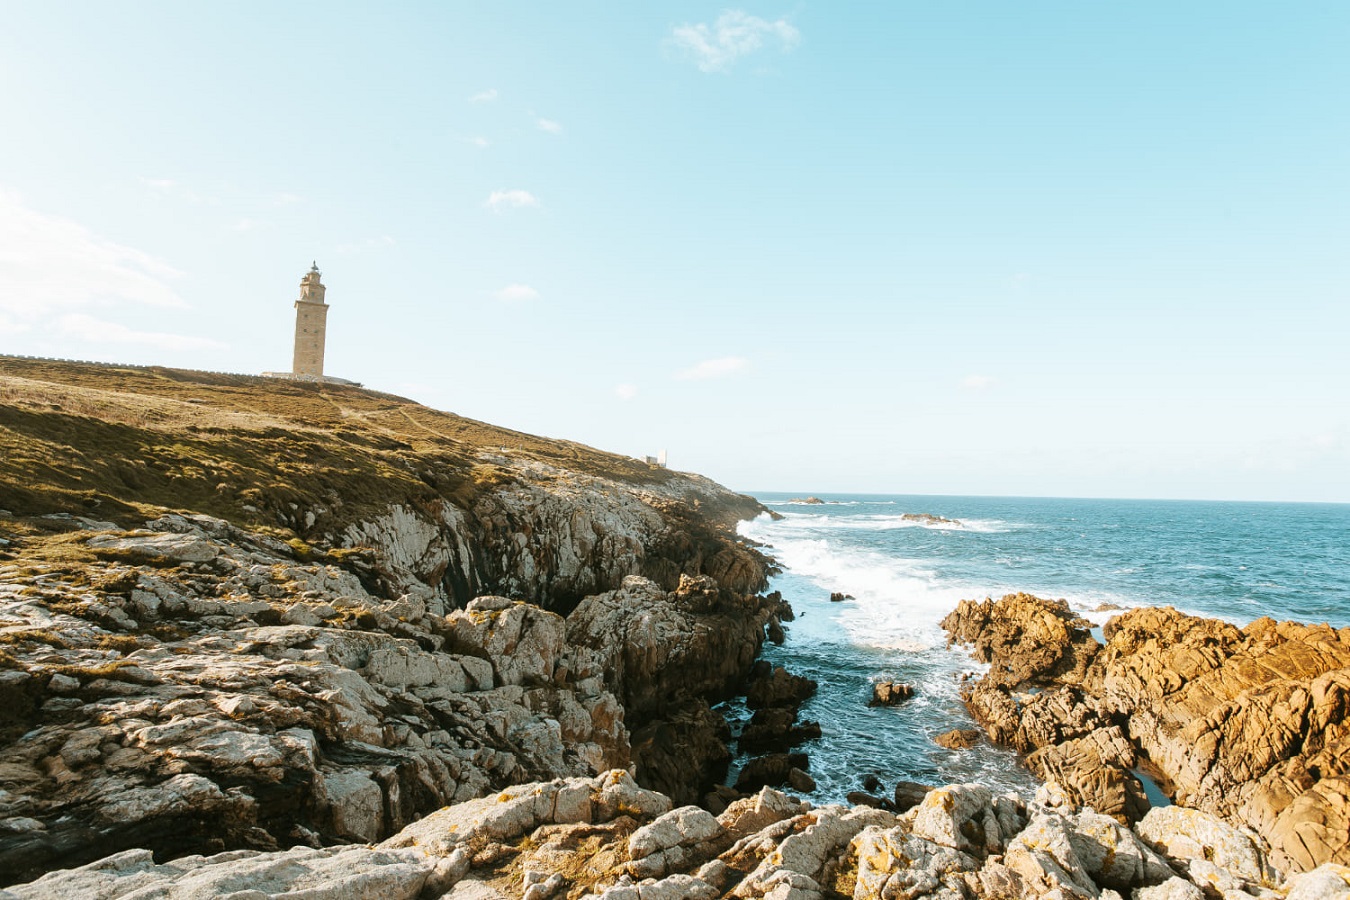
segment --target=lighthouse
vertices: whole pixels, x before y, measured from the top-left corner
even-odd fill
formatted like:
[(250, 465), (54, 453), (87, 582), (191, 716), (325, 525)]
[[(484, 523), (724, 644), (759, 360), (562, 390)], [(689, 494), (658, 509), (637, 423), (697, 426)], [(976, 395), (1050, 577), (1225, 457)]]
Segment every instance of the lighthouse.
[(321, 282), (321, 274), (315, 262), (302, 279), (300, 298), (295, 302), (296, 316), (292, 375), (301, 377), (323, 378), (326, 331), (326, 316), (329, 308), (325, 301), (326, 288)]

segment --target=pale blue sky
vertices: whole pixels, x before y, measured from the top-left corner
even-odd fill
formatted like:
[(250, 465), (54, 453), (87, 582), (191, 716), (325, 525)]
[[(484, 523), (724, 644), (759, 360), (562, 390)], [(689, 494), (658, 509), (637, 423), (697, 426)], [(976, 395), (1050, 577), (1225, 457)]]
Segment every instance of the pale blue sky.
[(633, 455), (667, 448), (674, 467), (703, 472), (737, 489), (1350, 501), (1350, 3), (916, 2), (699, 4), (10, 2), (0, 13), (0, 351), (250, 372), (288, 368), (297, 281), (315, 258), (329, 287), (328, 372), (479, 419)]

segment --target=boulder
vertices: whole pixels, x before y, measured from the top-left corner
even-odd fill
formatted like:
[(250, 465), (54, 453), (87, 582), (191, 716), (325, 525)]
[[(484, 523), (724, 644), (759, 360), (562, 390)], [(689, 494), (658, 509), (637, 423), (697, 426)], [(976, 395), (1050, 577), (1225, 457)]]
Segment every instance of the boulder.
[(711, 841), (721, 836), (725, 830), (718, 820), (710, 813), (696, 806), (686, 806), (671, 811), (635, 831), (628, 840), (628, 852), (631, 859), (638, 860), (675, 847), (687, 847)]
[(463, 610), (455, 610), (446, 616), (446, 626), (450, 633), (450, 650), (485, 659), (493, 665), (497, 685), (534, 685), (551, 683), (566, 643), (566, 626), (562, 617), (530, 604), (515, 602), (496, 597), (482, 597), (474, 600)]
[(773, 667), (761, 662), (752, 669), (746, 688), (746, 704), (753, 710), (770, 707), (795, 709), (815, 694), (818, 686), (814, 680), (803, 676), (793, 675), (781, 666)]
[(795, 709), (783, 707), (765, 707), (756, 710), (737, 741), (739, 749), (743, 752), (752, 753), (768, 751), (784, 752), (796, 745), (821, 736), (821, 728), (818, 722), (796, 723), (797, 715)]
[(1286, 890), (1285, 900), (1344, 900), (1350, 896), (1350, 867), (1334, 864), (1324, 864), (1312, 870), (1289, 877), (1285, 886)]
[(869, 702), (868, 706), (893, 706), (912, 698), (914, 694), (914, 690), (912, 686), (906, 683), (886, 681), (880, 681), (872, 684), (872, 696)]
[(894, 791), (894, 804), (897, 811), (902, 813), (921, 803), (933, 787), (920, 783), (908, 781), (901, 781), (896, 784)]
[[(1084, 809), (1067, 818), (1067, 838), (1083, 868), (1096, 884), (1128, 894), (1133, 888), (1160, 884), (1174, 874), (1165, 859), (1147, 846), (1130, 830), (1110, 816)], [(1021, 835), (1026, 836), (1036, 828), (1038, 822), (1056, 815), (1048, 812), (1036, 815)]]
[(981, 732), (975, 729), (955, 729), (938, 735), (933, 739), (935, 743), (946, 748), (955, 750), (968, 749), (975, 746), (979, 743)]
[(1130, 769), (1136, 762), (1134, 748), (1118, 727), (1113, 725), (1090, 733), (1082, 737), (1042, 747), (1026, 758), (1026, 766), (1044, 780), (1058, 783), (1075, 805), (1086, 805), (1126, 823), (1138, 821), (1150, 809), (1142, 784)]
[(280, 853), (230, 852), (207, 857), (191, 856), (156, 865), (149, 850), (130, 850), (76, 869), (56, 871), (32, 883), (10, 888), (0, 896), (20, 900), (105, 900), (128, 895), (140, 897), (171, 897), (177, 900), (206, 900), (221, 896), (242, 897), (302, 896), (308, 900), (416, 900), (436, 868), (433, 861), (415, 853), (385, 851), (360, 847), (311, 848), (297, 847)]
[(811, 775), (799, 768), (794, 767), (788, 771), (788, 785), (795, 791), (802, 793), (812, 793), (818, 788), (815, 780)]
[(1073, 614), (1064, 600), (1048, 601), (1023, 593), (1005, 595), (998, 601), (963, 601), (941, 623), (952, 641), (972, 645), (976, 658), (991, 665), (986, 678), (994, 684), (1012, 687), (1035, 681), (1040, 682), (1056, 679), (1069, 683), (1080, 683), (1101, 645), (1090, 635), (1091, 623)]
[(1134, 900), (1205, 900), (1204, 891), (1182, 878), (1174, 876), (1156, 886), (1140, 888), (1133, 893)]
[(915, 835), (936, 844), (981, 856), (1002, 852), (1010, 839), (1020, 832), (1026, 820), (1024, 804), (1010, 796), (994, 796), (988, 788), (981, 785), (967, 784), (942, 787), (928, 792), (916, 808), (912, 828)]
[(881, 897), (963, 897), (968, 894), (963, 888), (963, 873), (978, 870), (978, 862), (971, 856), (908, 833), (900, 827), (869, 826), (852, 840), (851, 853), (858, 858), (857, 878), (853, 896), (857, 900)]
[(1274, 883), (1275, 874), (1257, 840), (1253, 836), (1203, 811), (1176, 806), (1153, 808), (1136, 826), (1136, 833), (1145, 844), (1168, 858), (1182, 862), (1192, 859), (1206, 860), (1236, 876), (1257, 885), (1268, 886)]
[(186, 534), (151, 532), (135, 532), (127, 535), (109, 534), (98, 534), (88, 539), (88, 546), (96, 552), (106, 555), (157, 564), (199, 563), (212, 561), (219, 556), (220, 550), (217, 544), (202, 537)]
[(756, 791), (763, 787), (775, 787), (789, 784), (792, 770), (796, 769), (805, 771), (810, 767), (807, 755), (803, 753), (776, 753), (753, 758), (747, 761), (740, 771), (735, 785), (737, 790), (743, 792)]

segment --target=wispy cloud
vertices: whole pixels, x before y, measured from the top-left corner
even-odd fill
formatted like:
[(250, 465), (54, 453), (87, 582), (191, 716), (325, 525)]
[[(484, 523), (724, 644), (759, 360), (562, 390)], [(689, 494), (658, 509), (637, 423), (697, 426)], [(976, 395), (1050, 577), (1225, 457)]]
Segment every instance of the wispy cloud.
[(498, 300), (509, 302), (525, 302), (539, 299), (541, 295), (536, 289), (524, 284), (513, 283), (497, 291), (495, 295)]
[(614, 389), (615, 395), (622, 400), (626, 401), (634, 399), (639, 393), (638, 387), (632, 384), (625, 383), (617, 385)]
[(536, 122), (538, 129), (553, 134), (561, 134), (563, 130), (563, 126), (559, 122), (541, 117)]
[(204, 196), (175, 179), (169, 178), (140, 176), (137, 180), (154, 194), (194, 203), (201, 203), (214, 204), (218, 202), (216, 198)]
[(671, 42), (689, 56), (703, 72), (715, 72), (728, 71), (739, 58), (758, 51), (767, 43), (777, 44), (785, 53), (801, 42), (800, 31), (784, 18), (770, 21), (749, 14), (742, 10), (726, 10), (711, 24), (704, 23), (680, 25), (672, 30)]
[(492, 102), (498, 99), (499, 95), (498, 89), (490, 88), (471, 95), (467, 101), (471, 103), (481, 103)]
[(497, 212), (510, 208), (538, 207), (540, 203), (537, 197), (525, 190), (513, 189), (493, 191), (484, 203), (484, 206)]
[(85, 314), (74, 313), (62, 316), (58, 321), (58, 327), (61, 333), (67, 337), (91, 343), (134, 344), (151, 346), (159, 349), (175, 351), (192, 350), (214, 350), (227, 349), (228, 345), (212, 339), (161, 332), (143, 331), (134, 330), (119, 323), (104, 321)]
[(0, 189), (0, 313), (7, 313), (16, 324), (44, 319), (62, 312), (129, 303), (160, 307), (182, 307), (186, 305), (169, 283), (181, 274), (160, 258), (104, 238), (72, 220), (39, 212), (26, 206), (18, 195)]
[(721, 358), (705, 360), (690, 368), (677, 373), (674, 377), (679, 380), (702, 380), (725, 377), (748, 368), (749, 362), (746, 358), (735, 356)]
[(970, 374), (961, 380), (961, 387), (970, 390), (987, 390), (995, 386), (997, 383), (996, 379), (986, 375), (976, 374)]
[(481, 149), (487, 149), (490, 145), (490, 141), (484, 137), (480, 136), (472, 136), (474, 137), (464, 139), (469, 143)]

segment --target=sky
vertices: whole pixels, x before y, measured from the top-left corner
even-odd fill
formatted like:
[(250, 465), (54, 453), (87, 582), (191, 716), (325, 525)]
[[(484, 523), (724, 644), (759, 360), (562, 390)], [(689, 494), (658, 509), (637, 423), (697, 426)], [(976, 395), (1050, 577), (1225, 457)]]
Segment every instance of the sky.
[(327, 372), (479, 420), (635, 456), (667, 450), (671, 465), (749, 491), (1350, 501), (1350, 3), (1339, 2), (964, 2), (542, 3), (0, 2), (0, 352), (250, 373), (289, 369), (299, 279), (315, 260), (328, 288)]

